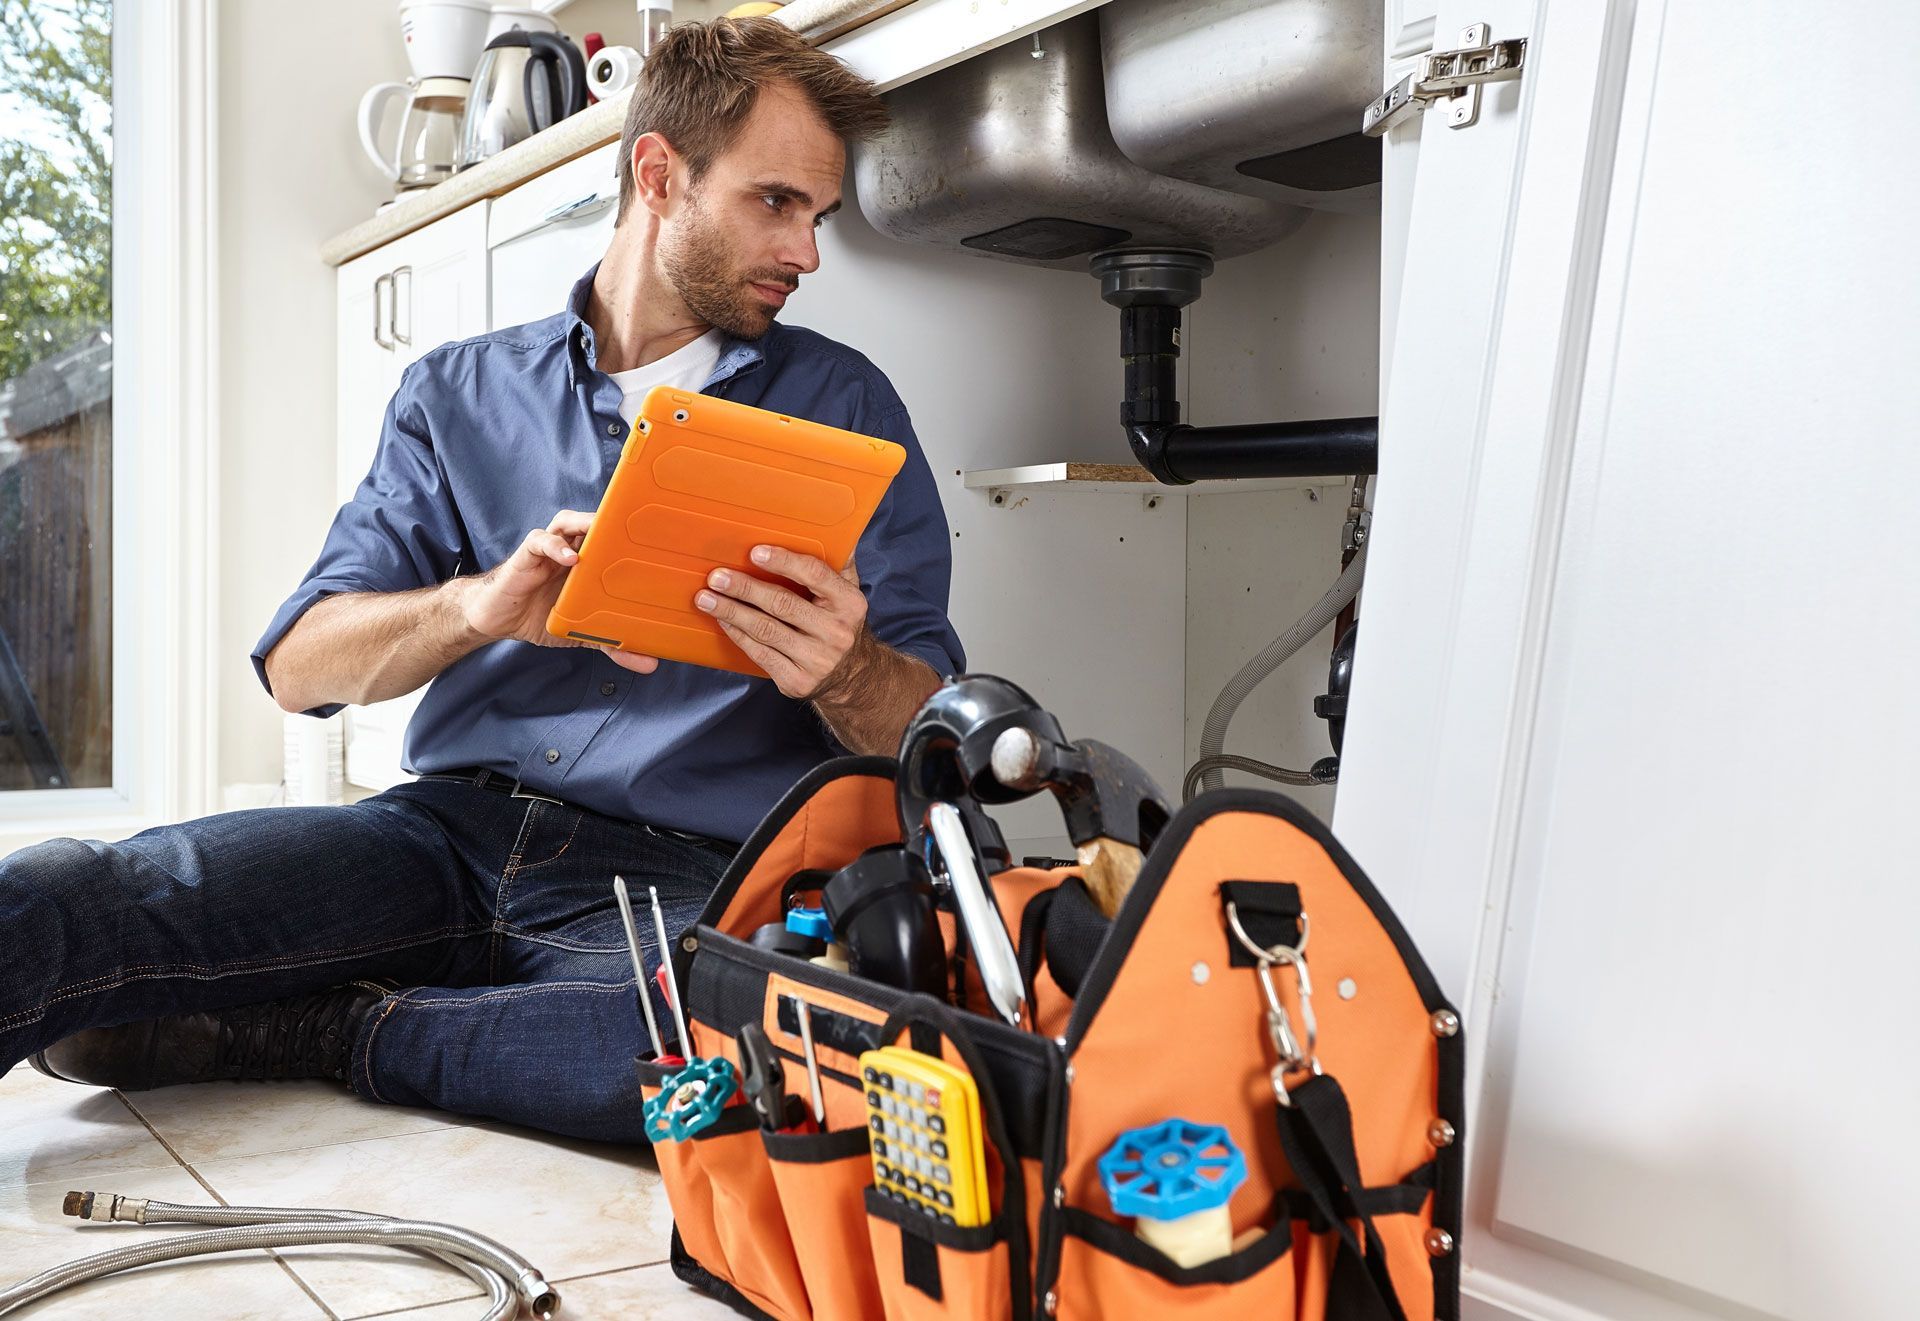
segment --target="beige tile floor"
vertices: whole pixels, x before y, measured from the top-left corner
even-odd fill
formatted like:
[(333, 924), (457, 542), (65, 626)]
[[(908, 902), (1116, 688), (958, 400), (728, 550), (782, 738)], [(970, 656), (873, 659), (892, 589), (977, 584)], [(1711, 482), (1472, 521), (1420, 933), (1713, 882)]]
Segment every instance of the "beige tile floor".
[[(218, 1084), (130, 1094), (58, 1083), (20, 1065), (0, 1079), (0, 1288), (67, 1260), (175, 1230), (79, 1222), (59, 1214), (64, 1192), (78, 1188), (181, 1202), (342, 1207), (453, 1222), (496, 1238), (533, 1260), (562, 1293), (561, 1321), (721, 1321), (736, 1314), (687, 1290), (665, 1266), (671, 1215), (647, 1151), (583, 1143), (433, 1112), (376, 1105), (324, 1084)], [(153, 1266), (75, 1287), (20, 1313), (24, 1321), (319, 1321), (374, 1317), (419, 1321), (458, 1321), (483, 1314), (479, 1289), (455, 1271), (398, 1251), (299, 1248)]]

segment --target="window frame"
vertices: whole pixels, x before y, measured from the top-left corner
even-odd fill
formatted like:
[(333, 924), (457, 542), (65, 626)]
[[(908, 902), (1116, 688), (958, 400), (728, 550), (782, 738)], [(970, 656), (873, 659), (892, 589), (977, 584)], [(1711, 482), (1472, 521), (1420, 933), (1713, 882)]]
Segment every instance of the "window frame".
[(216, 0), (173, 0), (165, 5), (118, 0), (113, 17), (113, 181), (112, 692), (112, 787), (0, 791), (0, 854), (58, 834), (120, 839), (147, 827), (205, 814), (216, 802), (218, 569), (218, 422), (215, 354), (218, 300), (216, 173)]

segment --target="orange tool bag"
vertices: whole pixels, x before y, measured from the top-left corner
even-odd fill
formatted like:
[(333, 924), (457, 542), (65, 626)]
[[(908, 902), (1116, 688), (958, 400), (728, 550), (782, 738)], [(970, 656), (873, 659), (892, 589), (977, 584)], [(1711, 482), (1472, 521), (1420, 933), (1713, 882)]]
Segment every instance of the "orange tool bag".
[[(992, 1015), (972, 967), (970, 1010), (749, 943), (756, 928), (779, 921), (797, 878), (828, 873), (902, 836), (893, 759), (859, 756), (826, 763), (800, 783), (759, 827), (673, 955), (696, 1056), (740, 1063), (742, 1026), (759, 1024), (783, 1065), (785, 1091), (811, 1101), (803, 1026), (811, 1037), (827, 1120), (823, 1133), (765, 1132), (738, 1096), (695, 1136), (654, 1147), (676, 1224), (670, 1259), (679, 1278), (747, 1314), (796, 1321), (1157, 1317), (1332, 1321), (1453, 1321), (1458, 1317), (1463, 1051), (1458, 1019), (1387, 904), (1319, 820), (1279, 793), (1233, 789), (1204, 794), (1167, 820), (1111, 920), (1092, 902), (1078, 866), (1014, 867), (994, 874), (990, 889), (1016, 945), (1029, 999), (1021, 1028)], [(876, 1191), (860, 1054), (888, 1044), (936, 1055), (972, 1076), (980, 1095), (991, 1219), (983, 1226), (948, 1225)], [(1114, 1211), (1098, 1165), (1122, 1133), (1176, 1119), (1223, 1128), (1245, 1160), (1245, 1179), (1230, 1196), (1232, 1251), (1197, 1265), (1180, 1266)], [(672, 1069), (638, 1060), (643, 1096), (655, 1099)], [(956, 924), (941, 916), (950, 954)]]

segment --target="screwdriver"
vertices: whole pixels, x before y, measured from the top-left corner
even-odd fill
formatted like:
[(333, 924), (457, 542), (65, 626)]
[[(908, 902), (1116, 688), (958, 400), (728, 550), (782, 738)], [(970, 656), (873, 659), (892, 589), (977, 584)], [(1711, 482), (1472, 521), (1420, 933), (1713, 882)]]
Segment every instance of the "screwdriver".
[(667, 992), (669, 1005), (674, 1017), (681, 1051), (686, 1058), (692, 1058), (690, 1039), (682, 1001), (673, 969), (666, 926), (656, 887), (648, 887), (662, 970)]
[(627, 887), (622, 877), (616, 874), (613, 888), (636, 978), (636, 985), (655, 1060), (662, 1061), (663, 1045), (651, 1002), (640, 944)]

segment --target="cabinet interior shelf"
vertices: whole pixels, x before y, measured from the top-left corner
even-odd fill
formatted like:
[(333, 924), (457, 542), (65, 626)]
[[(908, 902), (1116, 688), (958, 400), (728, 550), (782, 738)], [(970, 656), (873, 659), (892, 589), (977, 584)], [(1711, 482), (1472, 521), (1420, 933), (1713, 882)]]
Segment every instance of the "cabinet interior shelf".
[(1247, 492), (1342, 488), (1349, 483), (1345, 477), (1261, 478), (1206, 480), (1183, 486), (1159, 484), (1145, 469), (1133, 464), (1058, 462), (1003, 468), (965, 471), (962, 475), (966, 490), (1034, 489), (1151, 495), (1196, 495)]

